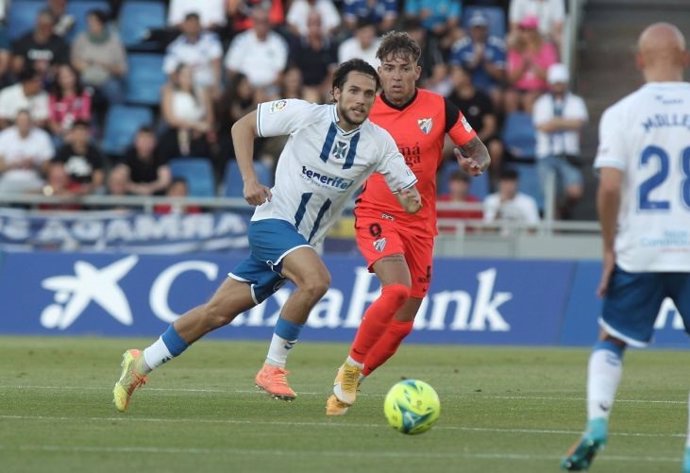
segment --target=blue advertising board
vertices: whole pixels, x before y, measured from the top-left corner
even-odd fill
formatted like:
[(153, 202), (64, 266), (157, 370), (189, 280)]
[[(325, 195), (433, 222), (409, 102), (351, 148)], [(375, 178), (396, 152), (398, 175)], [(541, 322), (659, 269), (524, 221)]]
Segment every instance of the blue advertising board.
[[(56, 334), (155, 337), (185, 311), (206, 301), (241, 258), (235, 254), (135, 255), (40, 252), (24, 253), (4, 253), (0, 268), (0, 295), (4, 303), (0, 324), (0, 334)], [(436, 259), (430, 291), (417, 316), (410, 342), (433, 343), (509, 345), (591, 345), (596, 338), (600, 303), (594, 294), (601, 266), (597, 262), (448, 259)], [(313, 310), (302, 336), (303, 340), (350, 341), (367, 306), (376, 298), (379, 288), (377, 280), (366, 268), (361, 258), (354, 256), (326, 256), (325, 261), (332, 274), (331, 288)], [(216, 331), (210, 336), (234, 339), (268, 339), (283, 304), (294, 288), (287, 284), (264, 303), (241, 315), (229, 326)], [(659, 318), (658, 346), (685, 346), (687, 342), (671, 303), (663, 309)]]

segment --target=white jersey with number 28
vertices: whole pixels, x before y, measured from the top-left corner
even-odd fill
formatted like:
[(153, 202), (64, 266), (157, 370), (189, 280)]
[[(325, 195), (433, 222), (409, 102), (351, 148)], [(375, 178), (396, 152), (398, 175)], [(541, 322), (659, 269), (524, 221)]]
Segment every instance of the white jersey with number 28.
[(293, 223), (299, 232), (312, 244), (317, 244), (324, 238), (328, 230), (338, 220), (344, 206), (359, 187), (374, 171), (383, 174), (392, 192), (412, 187), (417, 179), (405, 163), (390, 133), (367, 120), (354, 130), (345, 133), (339, 126), (336, 105), (318, 105), (295, 99), (283, 99), (259, 104), (257, 110), (257, 128), (259, 136), (266, 137), (284, 135), (290, 135), (278, 161), (271, 201), (258, 206), (251, 220), (280, 219)]
[(647, 84), (607, 109), (601, 119), (599, 148), (595, 162), (595, 168), (616, 168), (623, 172), (622, 192), (616, 240), (617, 263), (623, 270), (631, 272), (690, 272), (690, 84), (682, 82), (660, 82)]

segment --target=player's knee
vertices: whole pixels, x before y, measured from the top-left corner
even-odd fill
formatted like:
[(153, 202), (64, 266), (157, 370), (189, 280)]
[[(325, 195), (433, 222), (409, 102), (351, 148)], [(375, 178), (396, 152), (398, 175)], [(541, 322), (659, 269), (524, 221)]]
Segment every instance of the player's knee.
[(319, 277), (312, 277), (304, 281), (299, 287), (300, 290), (309, 295), (314, 299), (317, 300), (324, 296), (329, 288), (330, 284), (330, 276), (327, 272), (326, 274)]
[(401, 284), (391, 284), (383, 286), (382, 291), (382, 296), (390, 301), (390, 303), (396, 307), (396, 310), (401, 307), (407, 300), (410, 296), (410, 289), (408, 286)]

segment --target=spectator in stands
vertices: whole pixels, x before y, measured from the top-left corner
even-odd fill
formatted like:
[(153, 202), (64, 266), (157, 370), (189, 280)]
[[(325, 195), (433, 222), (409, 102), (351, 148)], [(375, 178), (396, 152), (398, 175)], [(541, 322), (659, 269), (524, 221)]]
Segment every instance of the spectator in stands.
[[(471, 204), (479, 206), (480, 200), (475, 196), (470, 193), (470, 185), (472, 177), (461, 170), (457, 170), (449, 176), (448, 186), (449, 192), (438, 197), (437, 202), (447, 202), (467, 204)], [(483, 217), (483, 213), (481, 209), (476, 209), (461, 208), (457, 209), (437, 209), (437, 219), (481, 220)], [(445, 226), (439, 222), (439, 230), (443, 233), (454, 233), (455, 226)]]
[(136, 134), (133, 146), (128, 149), (122, 162), (116, 165), (109, 176), (108, 183), (109, 192), (113, 195), (124, 195), (128, 194), (141, 195), (163, 195), (167, 190), (172, 180), (171, 169), (158, 151), (155, 133), (150, 127), (141, 127)]
[(307, 33), (299, 38), (293, 45), (289, 62), (299, 68), (302, 74), (305, 100), (315, 103), (324, 103), (327, 99), (330, 92), (332, 74), (337, 64), (337, 51), (335, 45), (323, 31), (321, 15), (316, 11), (312, 10), (307, 16)]
[(89, 122), (91, 118), (91, 90), (82, 86), (77, 71), (70, 64), (62, 64), (58, 69), (56, 79), (49, 96), (49, 128), (57, 142), (63, 142), (76, 120)]
[(44, 184), (43, 177), (47, 169), (48, 163), (55, 153), (49, 134), (41, 128), (34, 126), (29, 110), (20, 110), (16, 116), (15, 125), (5, 129), (0, 134), (0, 193), (6, 194), (13, 193), (28, 193), (41, 191)]
[(225, 0), (170, 0), (168, 7), (168, 25), (178, 29), (184, 29), (183, 25), (189, 13), (197, 13), (199, 16), (201, 27), (208, 30), (215, 30), (224, 28), (227, 22), (225, 4)]
[(562, 42), (562, 37), (563, 25), (565, 18), (565, 7), (564, 0), (511, 0), (509, 14), (510, 28), (511, 36), (515, 37), (521, 23), (525, 18), (536, 17), (539, 31), (547, 40), (553, 41), (559, 48)]
[(505, 44), (502, 38), (489, 35), (488, 28), (488, 20), (484, 14), (477, 12), (468, 20), (469, 35), (464, 37), (453, 45), (450, 58), (450, 63), (460, 65), (470, 72), (473, 84), (478, 89), (489, 94), (497, 107), (502, 105), (502, 90), (506, 69), (506, 55)]
[(580, 132), (588, 120), (588, 114), (584, 99), (568, 91), (569, 75), (567, 67), (562, 64), (553, 64), (548, 71), (548, 81), (550, 85), (550, 92), (541, 96), (534, 105), (533, 119), (537, 132), (536, 154), (539, 177), (542, 189), (545, 189), (548, 176), (555, 175), (557, 188), (564, 194), (558, 198), (561, 203), (558, 207), (557, 217), (569, 218), (573, 207), (583, 194), (583, 177), (579, 167), (582, 162), (580, 154)]
[(86, 85), (93, 87), (98, 95), (109, 104), (121, 103), (124, 99), (124, 86), (123, 79), (127, 71), (127, 63), (125, 49), (116, 31), (107, 27), (107, 14), (100, 10), (90, 10), (87, 15), (87, 30), (78, 35), (72, 46), (71, 53), (71, 60), (72, 64), (80, 74), (81, 81)]
[[(186, 205), (175, 202), (164, 204), (159, 204), (155, 205), (153, 211), (157, 214), (194, 214), (202, 212), (198, 205)], [(183, 177), (174, 177), (165, 195), (173, 199), (181, 199), (189, 196), (188, 181)]]
[(255, 91), (244, 74), (238, 73), (233, 78), (226, 88), (224, 95), (217, 103), (216, 111), (215, 115), (218, 123), (217, 131), (219, 151), (215, 162), (216, 166), (215, 171), (217, 176), (223, 176), (227, 160), (234, 159), (234, 149), (231, 134), (227, 132), (237, 120), (251, 111), (256, 109), (257, 103), (255, 99)]
[(43, 90), (43, 86), (41, 74), (33, 68), (26, 67), (19, 75), (19, 82), (0, 90), (0, 128), (3, 128), (16, 119), (19, 110), (29, 110), (34, 123), (39, 127), (45, 126), (49, 115), (49, 101), (47, 93)]
[(54, 33), (59, 36), (65, 38), (72, 30), (75, 24), (75, 20), (74, 16), (68, 13), (66, 8), (67, 6), (67, 0), (47, 0), (47, 8), (52, 14), (55, 20)]
[(362, 20), (375, 26), (379, 33), (382, 34), (393, 29), (398, 15), (398, 11), (397, 0), (344, 0), (343, 7), (343, 17), (346, 27), (352, 31), (355, 31)]
[(254, 24), (253, 15), (253, 9), (260, 8), (268, 12), (268, 20), (271, 25), (276, 28), (282, 26), (285, 22), (285, 15), (282, 0), (227, 0), (227, 12), (232, 21), (232, 30), (236, 32), (242, 32), (252, 28)]
[[(518, 172), (512, 169), (505, 169), (501, 172), (498, 187), (498, 191), (486, 197), (483, 203), (485, 222), (510, 222), (530, 226), (536, 226), (539, 222), (539, 213), (537, 204), (534, 198), (524, 193), (518, 192)], [(504, 233), (510, 233), (510, 227), (505, 227)]]
[(460, 13), (461, 9), (460, 0), (405, 0), (404, 5), (404, 11), (406, 16), (420, 19), (424, 28), (437, 38), (441, 38), (459, 25)]
[(300, 69), (296, 67), (289, 67), (283, 75), (283, 78), (279, 95), (284, 98), (304, 99), (304, 95), (303, 78)]
[(182, 34), (175, 39), (167, 48), (163, 66), (164, 72), (169, 75), (173, 74), (181, 64), (192, 67), (195, 87), (208, 88), (214, 98), (219, 98), (221, 93), (221, 69), (222, 45), (216, 34), (202, 30), (198, 12), (192, 12), (187, 14), (181, 25)]
[(9, 79), (11, 52), (11, 47), (9, 37), (5, 23), (7, 3), (5, 0), (0, 0), (0, 88), (4, 87)]
[(498, 120), (491, 99), (483, 92), (475, 88), (467, 71), (460, 66), (454, 65), (452, 69), (451, 76), (454, 88), (447, 98), (458, 107), (489, 151), (491, 157), (490, 172), (493, 181), (497, 178), (503, 162), (503, 145), (498, 135)]
[(341, 23), (341, 17), (337, 9), (332, 0), (294, 0), (291, 4), (287, 14), (287, 23), (291, 33), (297, 37), (306, 37), (308, 34), (309, 23), (312, 13), (316, 13), (320, 19), (321, 35), (329, 37), (333, 37)]
[(513, 112), (521, 108), (528, 113), (531, 113), (534, 102), (539, 95), (549, 89), (546, 80), (548, 67), (557, 62), (558, 55), (554, 45), (545, 41), (537, 29), (538, 23), (537, 17), (527, 17), (520, 22), (518, 39), (514, 47), (510, 48), (508, 54), (508, 83), (510, 88), (506, 93), (506, 112)]
[(427, 31), (422, 26), (421, 22), (415, 18), (406, 18), (402, 24), (401, 29), (407, 32), (420, 47), (421, 51), (421, 60), (419, 64), (421, 68), (420, 78), (418, 82), (421, 87), (428, 89), (443, 95), (448, 93), (451, 86), (448, 77), (448, 69), (439, 45), (437, 38), (429, 35)]
[(69, 48), (66, 42), (59, 36), (54, 33), (55, 19), (49, 9), (43, 9), (37, 16), (34, 30), (28, 32), (15, 41), (12, 47), (12, 70), (16, 75), (27, 66), (32, 67), (41, 73), (43, 81), (50, 82), (54, 76), (56, 67), (69, 61)]
[(286, 41), (277, 33), (271, 30), (269, 22), (268, 10), (258, 7), (252, 11), (253, 25), (251, 29), (237, 35), (231, 44), (225, 58), (225, 65), (230, 79), (239, 72), (245, 74), (252, 85), (262, 96), (262, 101), (277, 97), (282, 73), (287, 65), (288, 49)]
[(210, 143), (215, 143), (216, 136), (211, 96), (208, 88), (199, 88), (194, 86), (192, 67), (184, 65), (180, 65), (163, 88), (161, 110), (163, 119), (169, 128), (161, 138), (161, 153), (166, 161), (173, 158), (182, 156), (211, 157)]
[(97, 146), (91, 143), (91, 134), (89, 122), (82, 120), (76, 120), (70, 132), (69, 141), (60, 148), (51, 162), (51, 167), (62, 167), (68, 176), (67, 188), (72, 194), (83, 195), (101, 193), (104, 182), (104, 175), (105, 159), (103, 154)]
[(338, 50), (338, 62), (341, 63), (354, 58), (362, 59), (372, 65), (375, 69), (379, 67), (380, 62), (376, 55), (381, 40), (377, 35), (375, 26), (370, 20), (364, 19), (360, 19), (355, 31), (354, 36), (342, 42)]

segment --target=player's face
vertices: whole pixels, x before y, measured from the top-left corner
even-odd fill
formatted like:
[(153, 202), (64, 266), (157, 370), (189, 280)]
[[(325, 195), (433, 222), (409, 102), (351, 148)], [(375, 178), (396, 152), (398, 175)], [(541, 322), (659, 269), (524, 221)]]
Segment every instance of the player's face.
[(403, 104), (408, 101), (413, 97), (416, 86), (416, 81), (420, 78), (421, 67), (414, 62), (412, 57), (390, 54), (382, 60), (378, 70), (382, 85), (384, 95), (390, 101), (396, 104)]
[(341, 128), (348, 130), (355, 128), (365, 121), (368, 116), (376, 96), (376, 82), (374, 78), (369, 75), (360, 72), (352, 71), (348, 75), (343, 85), (342, 89), (335, 88), (333, 94), (338, 106), (338, 114), (341, 120)]

